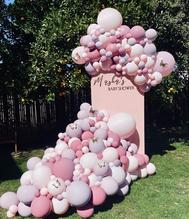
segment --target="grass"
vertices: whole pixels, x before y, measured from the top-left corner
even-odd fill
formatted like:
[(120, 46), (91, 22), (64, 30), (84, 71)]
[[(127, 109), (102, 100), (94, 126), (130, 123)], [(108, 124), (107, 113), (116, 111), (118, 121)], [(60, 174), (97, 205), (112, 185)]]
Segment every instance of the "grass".
[[(115, 196), (107, 199), (106, 203), (102, 206), (97, 208), (94, 215), (94, 219), (168, 219), (189, 219), (189, 145), (189, 141), (182, 141), (180, 142), (174, 142), (169, 146), (169, 150), (164, 150), (164, 153), (154, 154), (150, 160), (157, 166), (157, 173), (155, 176), (134, 182), (131, 187), (130, 193), (123, 199), (119, 197)], [(42, 155), (42, 150), (34, 150), (22, 153), (12, 160), (21, 171), (26, 171), (26, 162), (29, 157), (38, 155)], [(8, 190), (16, 191), (19, 184), (19, 174), (12, 179), (6, 180), (5, 179), (0, 181), (0, 195)], [(69, 219), (79, 218), (72, 208), (64, 217), (71, 218)], [(6, 218), (6, 211), (0, 209), (0, 219)], [(52, 214), (48, 219), (56, 218)], [(22, 217), (16, 217), (16, 219), (20, 219)], [(59, 218), (64, 218), (62, 217), (56, 217)]]

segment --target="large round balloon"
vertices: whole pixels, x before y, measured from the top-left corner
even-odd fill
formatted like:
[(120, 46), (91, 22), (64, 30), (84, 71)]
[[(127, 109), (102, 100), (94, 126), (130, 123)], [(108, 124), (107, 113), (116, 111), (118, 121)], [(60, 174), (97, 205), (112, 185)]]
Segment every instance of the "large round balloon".
[(98, 25), (106, 31), (109, 31), (113, 29), (117, 29), (118, 27), (122, 25), (122, 20), (123, 22), (122, 16), (119, 11), (115, 10), (117, 9), (109, 8), (105, 8), (107, 9), (103, 9), (99, 14), (97, 18), (97, 21)]
[(113, 177), (109, 176), (105, 177), (104, 177), (101, 183), (101, 187), (105, 192), (107, 195), (115, 195), (113, 194), (117, 193), (119, 186), (118, 188), (118, 184), (117, 182)]
[(30, 158), (27, 162), (27, 166), (28, 170), (32, 170), (36, 167), (34, 166), (41, 161), (41, 159), (37, 157), (34, 157)]
[(136, 123), (134, 119), (130, 114), (126, 113), (118, 113), (111, 116), (108, 122), (108, 126), (110, 130), (116, 133), (121, 137), (126, 138), (130, 137), (135, 131), (136, 129)]
[(17, 197), (16, 193), (12, 192), (7, 192), (3, 194), (0, 198), (0, 206), (1, 208), (10, 209), (8, 208), (12, 205), (16, 205), (20, 202), (19, 201)]
[(43, 217), (49, 214), (52, 209), (52, 203), (50, 199), (45, 196), (39, 196), (41, 197), (37, 197), (32, 201), (31, 206), (31, 211), (33, 216), (39, 218)]
[(96, 206), (103, 204), (106, 198), (106, 194), (104, 190), (100, 187), (96, 186), (94, 186), (91, 188), (92, 192), (92, 204)]
[(17, 196), (19, 201), (24, 203), (25, 204), (30, 204), (35, 197), (36, 195), (39, 191), (34, 185), (22, 185), (18, 188), (17, 192)]
[(174, 58), (170, 53), (165, 51), (161, 51), (160, 53), (159, 51), (156, 57), (156, 61), (154, 66), (153, 71), (157, 71), (161, 73), (163, 76), (167, 76), (172, 72), (174, 68), (176, 63)]
[(87, 168), (92, 170), (95, 166), (96, 166), (97, 162), (98, 159), (96, 154), (94, 153), (92, 153), (90, 152), (85, 154), (81, 157), (80, 162), (80, 163), (83, 168)]
[(90, 188), (87, 184), (82, 181), (77, 181), (73, 182), (68, 186), (66, 190), (67, 196), (67, 198), (69, 202), (72, 206), (80, 207), (86, 205), (89, 201), (91, 197), (91, 192)]
[(51, 171), (49, 167), (47, 166), (42, 166), (40, 167), (39, 167), (33, 171), (32, 178), (34, 185), (39, 189), (43, 188), (43, 187), (47, 186), (48, 183), (50, 179), (51, 173)]
[(53, 166), (52, 173), (57, 177), (61, 178), (65, 181), (66, 180), (72, 180), (74, 168), (74, 164), (72, 160), (67, 158), (61, 158), (61, 159), (55, 162)]

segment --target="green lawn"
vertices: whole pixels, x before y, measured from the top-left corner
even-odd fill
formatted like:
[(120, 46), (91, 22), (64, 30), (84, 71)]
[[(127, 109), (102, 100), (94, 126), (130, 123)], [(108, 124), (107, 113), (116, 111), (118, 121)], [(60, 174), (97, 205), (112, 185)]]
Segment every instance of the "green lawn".
[[(189, 219), (189, 142), (181, 142), (175, 142), (170, 145), (171, 150), (165, 150), (162, 155), (152, 155), (151, 161), (157, 166), (157, 173), (155, 176), (140, 180), (132, 184), (130, 193), (123, 199), (116, 196), (108, 199), (102, 207), (97, 208), (93, 218), (100, 219), (111, 219), (109, 218), (118, 219), (162, 219), (166, 218), (173, 219)], [(29, 157), (42, 154), (42, 150), (34, 150), (30, 152), (25, 152), (14, 158), (19, 168), (23, 171), (26, 169), (26, 161)], [(19, 184), (19, 180), (12, 180), (0, 181), (0, 195), (9, 189), (15, 191)], [(72, 209), (65, 216), (69, 218), (79, 218)], [(6, 214), (4, 210), (0, 210), (0, 219), (6, 218)], [(48, 219), (56, 218), (55, 216), (49, 216)], [(18, 219), (22, 217), (15, 217)]]

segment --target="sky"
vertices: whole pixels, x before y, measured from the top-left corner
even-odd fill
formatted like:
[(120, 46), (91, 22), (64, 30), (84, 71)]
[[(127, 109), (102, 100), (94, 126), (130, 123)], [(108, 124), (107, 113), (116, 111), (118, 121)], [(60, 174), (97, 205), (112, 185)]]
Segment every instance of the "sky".
[(15, 1), (13, 0), (5, 0), (5, 3), (8, 4), (13, 3)]

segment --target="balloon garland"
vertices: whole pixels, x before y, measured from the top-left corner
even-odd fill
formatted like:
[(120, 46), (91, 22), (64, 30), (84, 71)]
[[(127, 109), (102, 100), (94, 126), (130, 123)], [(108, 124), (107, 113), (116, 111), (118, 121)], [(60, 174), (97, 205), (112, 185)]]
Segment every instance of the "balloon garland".
[(97, 24), (90, 24), (87, 30), (87, 35), (81, 37), (80, 42), (80, 46), (74, 49), (72, 53), (72, 58), (75, 63), (85, 65), (85, 69), (89, 75), (94, 76), (98, 75), (100, 73), (114, 73), (118, 76), (124, 76), (131, 80), (141, 92), (146, 92), (150, 90), (150, 88), (155, 86), (161, 83), (163, 77), (167, 76), (174, 70), (175, 64), (174, 57), (169, 53), (165, 51), (156, 52), (156, 45), (152, 42), (157, 38), (157, 32), (153, 29), (149, 29), (145, 31), (143, 27), (138, 25), (131, 28), (125, 25), (122, 25), (123, 19), (120, 13), (116, 9), (110, 8), (106, 8), (100, 12), (97, 18)]
[(126, 113), (118, 113), (111, 116), (106, 111), (93, 111), (91, 107), (88, 103), (84, 103), (80, 106), (80, 110), (77, 115), (78, 119), (74, 122), (68, 125), (64, 133), (59, 133), (55, 148), (47, 148), (44, 152), (42, 159), (35, 157), (30, 158), (27, 162), (27, 171), (20, 177), (20, 185), (16, 193), (12, 192), (7, 192), (0, 197), (0, 207), (7, 209), (7, 217), (11, 218), (17, 214), (23, 217), (27, 217), (31, 215), (37, 218), (44, 217), (52, 212), (59, 215), (65, 214), (68, 210), (70, 206), (75, 208), (77, 213), (83, 218), (87, 218), (93, 215), (95, 206), (102, 205), (106, 200), (107, 196), (118, 195), (124, 196), (128, 193), (130, 183), (138, 178), (143, 178), (155, 173), (156, 169), (154, 165), (150, 163), (147, 155), (139, 153), (137, 145), (129, 141), (129, 137), (136, 131), (136, 124), (134, 118), (130, 115)]

